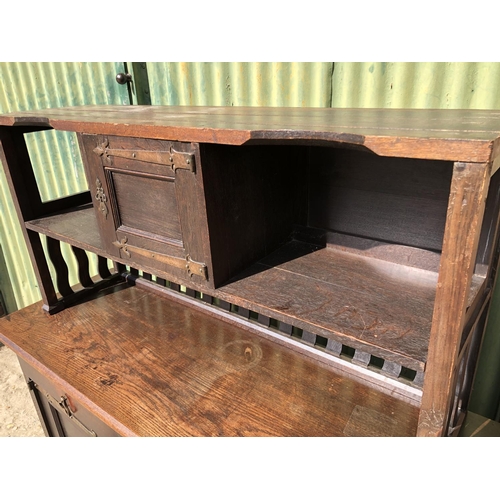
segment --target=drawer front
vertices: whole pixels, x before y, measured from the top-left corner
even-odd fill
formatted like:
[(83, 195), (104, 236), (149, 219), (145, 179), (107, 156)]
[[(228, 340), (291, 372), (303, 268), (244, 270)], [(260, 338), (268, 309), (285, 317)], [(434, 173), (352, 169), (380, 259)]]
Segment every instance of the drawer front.
[(80, 137), (86, 170), (102, 240), (106, 251), (119, 261), (134, 268), (143, 269), (159, 276), (183, 282), (188, 281), (211, 283), (206, 217), (204, 209), (200, 159), (197, 145), (159, 140), (85, 134)]

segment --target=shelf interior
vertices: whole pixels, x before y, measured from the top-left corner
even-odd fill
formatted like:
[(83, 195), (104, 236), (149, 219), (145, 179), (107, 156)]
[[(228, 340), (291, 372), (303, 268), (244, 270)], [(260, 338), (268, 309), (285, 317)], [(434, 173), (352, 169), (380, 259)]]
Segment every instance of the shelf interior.
[[(333, 338), (352, 347), (414, 370), (424, 370), (426, 360), (438, 273), (375, 258), (299, 241), (291, 241), (251, 266), (222, 287), (215, 290), (208, 290), (198, 287), (199, 291), (204, 292), (327, 338)], [(102, 248), (92, 205), (85, 206), (26, 223), (28, 228), (81, 248), (108, 257)], [(473, 301), (484, 281), (484, 277), (474, 276), (468, 303)], [(195, 288), (194, 284), (180, 283)]]

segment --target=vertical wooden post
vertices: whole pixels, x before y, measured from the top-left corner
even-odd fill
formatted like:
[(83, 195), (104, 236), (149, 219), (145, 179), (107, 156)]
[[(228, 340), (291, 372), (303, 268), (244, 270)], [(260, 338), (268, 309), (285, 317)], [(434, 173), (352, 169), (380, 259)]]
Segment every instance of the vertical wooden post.
[(491, 164), (469, 163), (455, 163), (453, 173), (436, 295), (426, 367), (421, 408), (417, 436), (441, 436), (445, 434), (449, 411), (454, 391), (454, 384), (461, 337), (464, 326), (467, 302), (476, 256), (490, 177)]
[[(43, 216), (43, 205), (34, 174), (24, 137), (25, 130), (21, 127), (10, 127), (0, 126), (0, 159), (3, 165), (14, 204), (32, 262), (35, 263), (34, 268), (35, 275), (38, 282), (44, 305), (44, 309), (51, 311), (58, 305), (58, 301), (40, 238), (38, 234), (26, 229), (24, 222)], [(23, 194), (19, 198), (15, 192)]]

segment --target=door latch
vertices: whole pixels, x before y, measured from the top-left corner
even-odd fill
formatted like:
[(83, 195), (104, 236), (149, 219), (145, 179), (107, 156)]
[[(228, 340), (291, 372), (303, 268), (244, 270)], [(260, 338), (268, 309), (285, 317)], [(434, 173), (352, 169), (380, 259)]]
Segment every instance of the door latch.
[(77, 418), (75, 416), (73, 411), (70, 406), (69, 401), (66, 395), (61, 396), (59, 400), (58, 400), (47, 392), (41, 390), (41, 388), (34, 382), (31, 379), (28, 384), (28, 385), (31, 390), (37, 389), (40, 394), (44, 394), (47, 399), (52, 406), (57, 409), (62, 411), (69, 418), (81, 429), (88, 434), (93, 437), (97, 437), (97, 435), (94, 431), (90, 429)]

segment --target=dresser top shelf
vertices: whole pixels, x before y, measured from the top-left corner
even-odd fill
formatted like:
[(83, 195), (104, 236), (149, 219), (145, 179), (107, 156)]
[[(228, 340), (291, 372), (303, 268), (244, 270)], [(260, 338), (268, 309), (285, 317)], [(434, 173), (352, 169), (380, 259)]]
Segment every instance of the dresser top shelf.
[(281, 141), (312, 142), (319, 144), (333, 143), (355, 147), (387, 156), (468, 162), (487, 162), (493, 160), (494, 148), (500, 135), (500, 111), (474, 110), (373, 109), (325, 108), (151, 106), (131, 106), (107, 105), (103, 106), (80, 106), (5, 114), (0, 116), (0, 125), (11, 125), (89, 133), (94, 133), (179, 141), (239, 145)]

